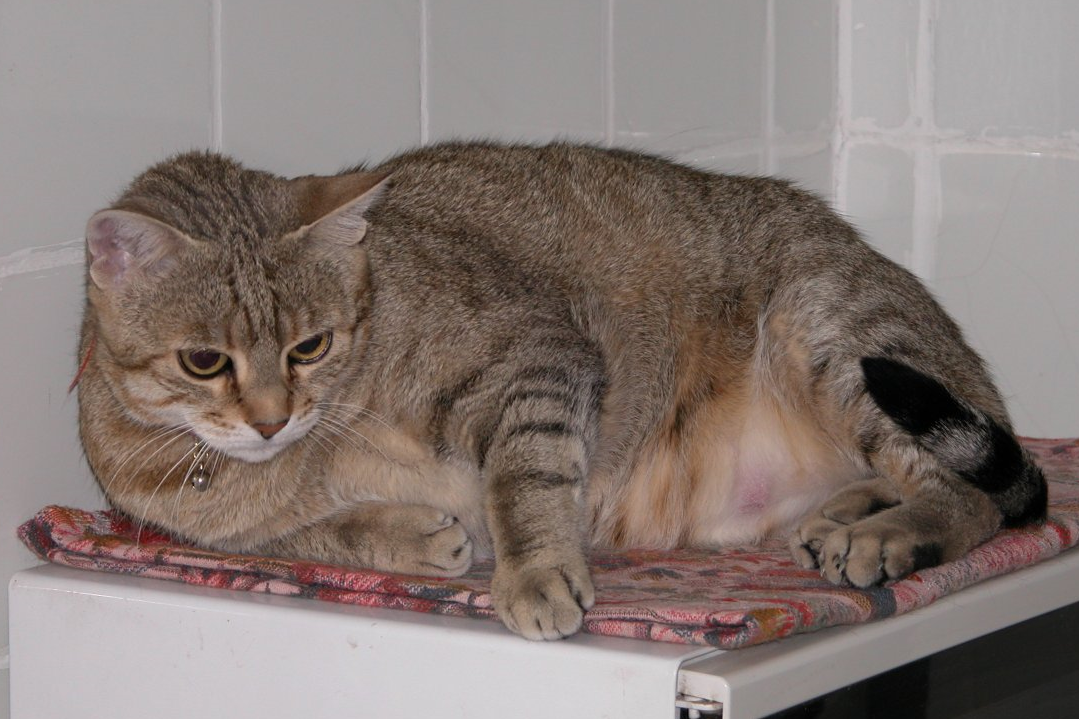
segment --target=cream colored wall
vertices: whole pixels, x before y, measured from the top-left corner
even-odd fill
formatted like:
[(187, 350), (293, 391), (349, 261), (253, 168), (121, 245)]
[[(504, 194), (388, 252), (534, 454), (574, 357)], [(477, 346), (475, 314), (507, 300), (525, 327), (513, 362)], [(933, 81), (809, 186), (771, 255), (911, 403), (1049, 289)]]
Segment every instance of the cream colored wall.
[[(58, 1), (0, 0), (0, 345), (0, 468), (0, 576), (34, 563), (13, 537), (14, 527), (47, 502), (94, 508), (102, 500), (80, 457), (68, 384), (75, 365), (73, 343), (80, 305), (82, 224), (139, 169), (176, 151), (197, 147), (221, 148), (250, 163), (283, 173), (326, 172), (363, 159), (376, 161), (395, 149), (450, 137), (534, 140), (562, 137), (655, 150), (712, 168), (786, 175), (827, 196), (885, 252), (923, 274), (996, 368), (1021, 431), (1041, 435), (1079, 435), (1079, 321), (1075, 316), (1079, 174), (1079, 47), (1069, 41), (1079, 10), (1067, 0), (531, 0), (315, 0), (305, 3), (276, 0)], [(6, 691), (6, 631), (0, 635), (0, 691)]]

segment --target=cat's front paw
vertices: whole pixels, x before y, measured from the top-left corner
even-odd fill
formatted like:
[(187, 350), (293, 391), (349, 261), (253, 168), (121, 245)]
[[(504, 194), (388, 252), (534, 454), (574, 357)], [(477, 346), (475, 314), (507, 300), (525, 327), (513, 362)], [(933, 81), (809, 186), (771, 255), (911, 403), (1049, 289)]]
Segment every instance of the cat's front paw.
[(438, 509), (423, 505), (408, 505), (386, 504), (369, 510), (342, 527), (342, 532), (348, 536), (348, 543), (358, 548), (358, 562), (379, 570), (398, 573), (445, 577), (459, 576), (468, 570), (472, 560), (473, 544), (464, 528), (457, 519)]
[(587, 567), (582, 558), (555, 566), (526, 565), (517, 569), (497, 564), (492, 584), (493, 601), (498, 616), (509, 629), (530, 640), (549, 640), (563, 638), (577, 632), (582, 624), (584, 612), (594, 604), (594, 589)]
[(417, 509), (430, 510), (421, 512), (401, 528), (403, 533), (400, 559), (415, 565), (414, 573), (436, 576), (454, 577), (465, 573), (471, 564), (473, 545), (463, 526), (456, 518), (432, 508), (424, 507)]

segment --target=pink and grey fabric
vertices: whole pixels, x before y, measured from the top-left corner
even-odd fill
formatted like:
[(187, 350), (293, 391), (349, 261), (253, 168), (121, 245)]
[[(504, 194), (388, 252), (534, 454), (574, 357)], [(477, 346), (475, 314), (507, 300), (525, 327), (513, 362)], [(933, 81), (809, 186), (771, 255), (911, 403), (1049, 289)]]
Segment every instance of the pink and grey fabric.
[[(838, 587), (793, 563), (784, 541), (721, 550), (595, 552), (589, 557), (599, 600), (585, 616), (584, 630), (590, 633), (733, 649), (832, 626), (865, 622), (902, 614), (980, 581), (1048, 559), (1079, 543), (1079, 439), (1072, 440), (1024, 439), (1050, 481), (1049, 520), (1042, 526), (1004, 531), (960, 560), (918, 572), (890, 585), (868, 589)], [(227, 554), (186, 546), (154, 531), (140, 530), (130, 521), (110, 511), (91, 512), (49, 505), (18, 529), (22, 541), (42, 559), (73, 567), (177, 581), (195, 585), (285, 595), (373, 607), (383, 607), (495, 620), (490, 597), (491, 563), (475, 565), (465, 576), (449, 580), (396, 575), (292, 560)]]

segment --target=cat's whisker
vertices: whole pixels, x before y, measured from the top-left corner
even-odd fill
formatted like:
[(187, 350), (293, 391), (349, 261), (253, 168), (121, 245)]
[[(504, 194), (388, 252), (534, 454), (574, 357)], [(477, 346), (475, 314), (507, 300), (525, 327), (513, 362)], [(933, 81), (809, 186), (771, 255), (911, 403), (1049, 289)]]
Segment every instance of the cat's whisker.
[[(177, 490), (176, 497), (173, 503), (173, 514), (176, 519), (176, 526), (180, 526), (179, 517), (180, 500), (184, 489), (188, 484), (195, 465), (194, 461), (185, 474), (184, 480), (179, 483)], [(211, 457), (209, 460), (210, 464), (208, 475), (211, 483), (224, 458), (224, 453), (217, 449), (212, 447), (207, 447), (206, 450)]]
[(124, 478), (126, 481), (116, 488), (109, 487), (112, 493), (118, 495), (127, 489), (126, 483), (134, 482), (140, 472), (151, 460), (178, 440), (188, 435), (187, 428), (182, 426), (182, 431), (167, 439), (161, 446), (144, 458), (142, 462), (131, 472)]
[(321, 450), (328, 456), (332, 456), (338, 448), (331, 436), (323, 436), (319, 431), (326, 432), (325, 428), (315, 425), (308, 434), (309, 438), (318, 445)]
[(359, 438), (365, 442), (378, 452), (382, 457), (388, 461), (392, 461), (388, 455), (374, 442), (353, 427), (339, 420), (324, 415), (319, 422), (324, 424), (328, 430), (334, 431), (348, 441), (359, 451), (363, 451), (362, 447), (358, 446), (351, 442), (350, 434)]
[[(136, 547), (141, 541), (141, 533), (144, 526), (146, 517), (153, 500), (160, 489), (165, 483), (173, 471), (185, 460), (199, 450), (199, 445), (197, 443), (184, 453), (164, 474), (155, 487), (146, 501), (142, 510), (136, 534)], [(181, 488), (187, 479), (186, 475), (184, 479), (181, 483)], [(189, 467), (188, 476), (191, 470)]]
[(179, 483), (172, 507), (172, 513), (175, 518), (179, 519), (180, 501), (184, 489), (186, 484), (185, 480), (184, 482)]
[(359, 413), (360, 406), (351, 404), (332, 402), (318, 402), (315, 406), (318, 411), (345, 420), (354, 420)]
[(351, 410), (355, 410), (359, 413), (376, 421), (388, 429), (394, 430), (395, 428), (382, 417), (374, 411), (360, 405), (336, 402), (319, 402), (317, 407), (333, 414), (340, 413), (347, 409)]
[(357, 423), (358, 419), (357, 414), (340, 410), (330, 409), (322, 410), (322, 417), (333, 420), (340, 424), (346, 425), (350, 427)]
[[(186, 482), (182, 482), (178, 485), (172, 506), (172, 514), (174, 518), (179, 519), (180, 501)], [(175, 523), (180, 524), (177, 520)]]
[(213, 481), (218, 469), (222, 463), (225, 456), (223, 452), (213, 447), (209, 447), (208, 452), (210, 456), (207, 460), (209, 463), (209, 469), (207, 475), (207, 487), (212, 486)]
[(361, 437), (366, 441), (371, 441), (361, 433), (349, 420), (354, 420), (356, 417), (345, 417), (332, 412), (325, 412), (322, 417), (321, 420)]
[(182, 425), (173, 425), (156, 429), (141, 443), (129, 452), (126, 456), (115, 469), (109, 479), (104, 482), (105, 488), (110, 489), (122, 470), (128, 463), (132, 459), (140, 453), (149, 445), (154, 442), (167, 436), (171, 433), (181, 433), (187, 429)]
[[(342, 429), (331, 424), (327, 423), (320, 423), (319, 428), (325, 432), (327, 436), (331, 436), (344, 442), (353, 449), (362, 453), (367, 451), (365, 447), (357, 442)], [(335, 442), (335, 449), (341, 446)]]

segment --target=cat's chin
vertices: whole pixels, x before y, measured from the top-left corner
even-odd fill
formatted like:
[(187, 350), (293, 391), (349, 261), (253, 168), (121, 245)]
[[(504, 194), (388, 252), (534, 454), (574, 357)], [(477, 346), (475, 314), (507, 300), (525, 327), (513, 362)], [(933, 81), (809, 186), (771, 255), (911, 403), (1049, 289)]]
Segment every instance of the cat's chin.
[(207, 437), (201, 439), (211, 448), (231, 459), (253, 464), (270, 461), (293, 443), (292, 441), (265, 441), (259, 444), (232, 442), (224, 442)]
[(272, 459), (288, 446), (287, 444), (280, 444), (278, 445), (261, 447), (259, 448), (219, 448), (222, 452), (231, 458), (252, 464), (265, 462)]

